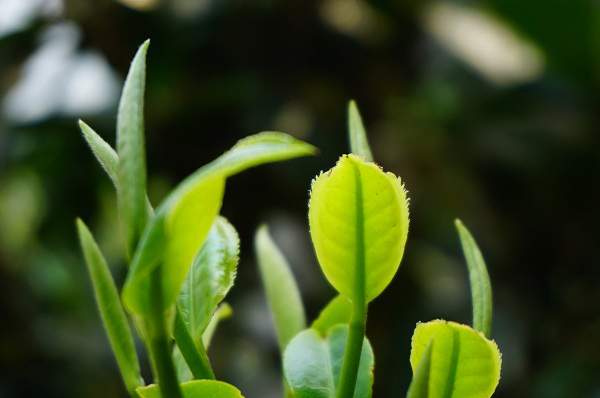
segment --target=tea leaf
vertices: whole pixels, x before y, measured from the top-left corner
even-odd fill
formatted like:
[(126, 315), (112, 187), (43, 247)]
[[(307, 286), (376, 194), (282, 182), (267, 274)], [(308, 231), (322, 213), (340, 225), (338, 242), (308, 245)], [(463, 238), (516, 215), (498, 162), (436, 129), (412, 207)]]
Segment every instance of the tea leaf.
[(129, 392), (134, 393), (136, 388), (143, 384), (140, 373), (140, 369), (132, 335), (127, 319), (120, 302), (118, 292), (107, 264), (91, 233), (82, 221), (78, 219), (77, 226), (80, 242), (92, 283), (97, 306), (100, 313), (104, 328), (108, 336), (110, 344), (117, 361), (124, 382)]
[(469, 275), (471, 289), (473, 310), (473, 328), (483, 333), (490, 338), (491, 334), (493, 311), (493, 302), (491, 282), (487, 268), (482, 255), (474, 239), (469, 231), (458, 218), (455, 223), (461, 242), (462, 248), (467, 264)]
[(201, 337), (217, 307), (233, 285), (239, 259), (239, 237), (234, 227), (223, 217), (218, 217), (213, 224), (209, 233), (199, 253), (196, 257), (183, 285), (178, 301), (183, 321), (191, 332), (194, 341), (200, 341)]
[(83, 136), (98, 161), (116, 187), (118, 184), (118, 165), (119, 161), (118, 156), (114, 149), (95, 132), (91, 127), (81, 120), (78, 123)]
[(373, 158), (362, 119), (355, 101), (350, 101), (348, 108), (348, 124), (350, 144), (351, 151), (352, 153), (361, 157), (366, 161), (373, 162)]
[(376, 165), (365, 161), (354, 155), (344, 155), (338, 161), (335, 167), (313, 180), (309, 208), (309, 220), (311, 236), (318, 260), (326, 277), (336, 290), (354, 302), (367, 303), (380, 294), (390, 282), (397, 270), (402, 258), (408, 230), (408, 202), (405, 191), (399, 179), (391, 173), (385, 173)]
[[(304, 330), (291, 340), (286, 349), (284, 356), (284, 371), (288, 384), (292, 390), (295, 398), (330, 398), (335, 397), (336, 390), (339, 379), (348, 332), (348, 325), (338, 325), (331, 329), (326, 338), (322, 337), (313, 329)], [(372, 349), (367, 339), (364, 339), (355, 389), (353, 398), (370, 398), (372, 393), (374, 359)]]
[(216, 379), (205, 349), (200, 340), (195, 341), (189, 331), (187, 326), (182, 318), (179, 306), (176, 311), (173, 335), (176, 343), (173, 354), (173, 358), (178, 376), (178, 380), (183, 381), (182, 376), (187, 378), (188, 369), (196, 379)]
[[(165, 309), (171, 307), (175, 301), (195, 255), (201, 247), (220, 208), (225, 178), (259, 164), (278, 161), (315, 153), (315, 148), (286, 134), (270, 132), (257, 134), (241, 140), (231, 149), (212, 162), (202, 167), (179, 184), (157, 209), (156, 214), (146, 228), (131, 264), (131, 268), (123, 290), (123, 300), (129, 310), (140, 315), (149, 312), (148, 297), (151, 292), (148, 280), (152, 271), (162, 262), (164, 269), (163, 297)], [(162, 234), (163, 242), (157, 241)]]
[(231, 307), (228, 303), (224, 302), (217, 309), (214, 313), (202, 336), (204, 347), (209, 348), (213, 336), (220, 322), (231, 317), (233, 313), (233, 311)]
[(429, 382), (429, 398), (490, 398), (497, 387), (500, 378), (501, 356), (497, 346), (493, 341), (486, 339), (483, 334), (467, 326), (441, 320), (436, 320), (430, 322), (418, 324), (413, 335), (410, 359), (413, 375), (420, 369), (420, 363), (428, 347), (432, 342)]
[[(224, 382), (212, 380), (196, 380), (185, 383), (181, 383), (181, 387), (183, 392), (183, 398), (243, 398), (242, 394), (236, 387)], [(138, 388), (137, 391), (141, 398), (161, 398), (159, 387), (156, 385), (150, 385), (150, 386)]]
[(407, 398), (429, 398), (429, 383), (431, 371), (431, 357), (433, 345), (433, 340), (428, 345), (421, 359), (420, 359), (418, 367), (415, 373), (407, 394)]
[(352, 314), (352, 303), (344, 296), (338, 295), (328, 303), (326, 307), (321, 312), (316, 320), (312, 323), (311, 328), (316, 329), (323, 337), (328, 333), (329, 329), (338, 324), (349, 324)]
[(264, 224), (257, 231), (255, 238), (255, 248), (262, 281), (264, 287), (276, 330), (280, 351), (283, 353), (288, 342), (298, 333), (306, 328), (306, 322), (304, 309), (299, 291), (293, 275), (285, 258), (270, 236), (267, 228)]
[(224, 179), (218, 176), (212, 176), (212, 178), (199, 179), (195, 186), (186, 185), (187, 191), (180, 191), (180, 196), (169, 207), (160, 209), (147, 227), (131, 264), (131, 268), (123, 289), (123, 300), (128, 309), (137, 314), (147, 314), (152, 308), (150, 304), (153, 293), (150, 281), (151, 272), (162, 262), (162, 286), (163, 308), (166, 310), (174, 304), (194, 258), (205, 239), (220, 209), (224, 190)]
[(143, 115), (146, 68), (146, 57), (149, 41), (145, 41), (139, 48), (131, 64), (122, 92), (117, 119), (117, 152), (119, 157), (118, 170), (118, 203), (121, 219), (123, 223), (127, 242), (128, 254), (132, 254), (144, 229), (147, 220), (146, 205), (146, 170)]

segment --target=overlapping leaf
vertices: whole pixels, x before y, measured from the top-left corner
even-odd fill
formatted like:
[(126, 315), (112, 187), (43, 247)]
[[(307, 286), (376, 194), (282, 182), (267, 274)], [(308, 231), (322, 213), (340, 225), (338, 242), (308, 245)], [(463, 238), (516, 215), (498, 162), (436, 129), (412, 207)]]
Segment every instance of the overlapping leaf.
[(338, 295), (328, 303), (326, 307), (320, 312), (319, 316), (315, 319), (311, 325), (311, 328), (315, 329), (323, 336), (327, 335), (329, 328), (330, 329), (338, 324), (348, 324), (350, 321), (352, 313), (352, 304), (346, 296)]
[[(336, 390), (339, 379), (348, 332), (348, 325), (339, 325), (330, 329), (326, 337), (322, 337), (315, 329), (304, 330), (291, 340), (286, 349), (284, 356), (284, 373), (289, 386), (292, 390), (295, 398), (332, 398), (336, 396)], [(370, 398), (372, 393), (374, 358), (371, 346), (366, 338), (363, 342), (354, 398)]]
[[(210, 380), (196, 380), (180, 384), (183, 394), (183, 398), (243, 398), (241, 392), (235, 387), (225, 382)], [(158, 385), (151, 385), (146, 387), (138, 388), (137, 392), (141, 398), (161, 398), (161, 394)]]
[(410, 361), (413, 372), (416, 375), (427, 350), (431, 350), (430, 358), (428, 388), (429, 392), (427, 398), (490, 398), (497, 387), (500, 378), (501, 356), (497, 346), (493, 341), (489, 340), (481, 333), (467, 326), (456, 323), (439, 320), (418, 324), (413, 335)]

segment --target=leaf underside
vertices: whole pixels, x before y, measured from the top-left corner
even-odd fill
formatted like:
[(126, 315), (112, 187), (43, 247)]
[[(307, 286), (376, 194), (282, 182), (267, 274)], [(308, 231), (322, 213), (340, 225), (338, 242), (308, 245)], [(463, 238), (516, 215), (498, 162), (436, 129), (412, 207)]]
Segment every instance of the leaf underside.
[(465, 325), (441, 320), (436, 320), (418, 324), (413, 335), (410, 359), (413, 375), (416, 375), (425, 352), (431, 346), (429, 378), (428, 385), (429, 393), (428, 398), (490, 398), (497, 387), (500, 378), (501, 356), (497, 346), (493, 341), (489, 340), (481, 333)]
[(336, 290), (352, 300), (359, 291), (364, 288), (366, 302), (370, 301), (381, 293), (390, 282), (399, 266), (403, 253), (408, 231), (408, 203), (405, 191), (398, 178), (391, 173), (385, 173), (377, 166), (354, 155), (344, 155), (338, 161), (335, 167), (319, 176), (313, 181), (309, 206), (309, 220), (311, 236), (318, 260), (326, 277)]

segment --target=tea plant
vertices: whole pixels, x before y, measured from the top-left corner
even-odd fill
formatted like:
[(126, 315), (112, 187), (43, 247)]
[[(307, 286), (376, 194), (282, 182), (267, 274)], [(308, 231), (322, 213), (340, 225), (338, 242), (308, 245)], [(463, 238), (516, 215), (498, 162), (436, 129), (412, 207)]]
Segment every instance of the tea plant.
[[(260, 269), (273, 316), (282, 356), (285, 392), (286, 397), (309, 398), (367, 398), (372, 396), (374, 353), (365, 334), (368, 304), (384, 290), (395, 275), (402, 258), (409, 226), (408, 199), (403, 184), (394, 174), (384, 171), (374, 163), (363, 124), (356, 105), (350, 102), (348, 119), (351, 154), (342, 156), (333, 168), (315, 178), (312, 183), (308, 216), (311, 236), (317, 259), (326, 278), (339, 294), (323, 310), (317, 319), (307, 328), (297, 287), (283, 256), (274, 244), (264, 226), (258, 230), (255, 242)], [(490, 279), (482, 256), (468, 229), (457, 219), (456, 225), (468, 266), (473, 301), (473, 327), (440, 320), (417, 324), (413, 335), (410, 362), (413, 372), (413, 380), (406, 395), (410, 398), (489, 398), (499, 382), (501, 358), (496, 344), (489, 339), (492, 321), (492, 296)]]
[[(86, 124), (80, 120), (82, 134), (116, 188), (119, 216), (129, 270), (120, 294), (100, 249), (83, 221), (77, 220), (79, 236), (102, 321), (128, 393), (137, 398), (238, 398), (243, 396), (235, 386), (216, 380), (206, 349), (218, 322), (232, 312), (223, 300), (234, 282), (239, 256), (239, 239), (235, 228), (223, 217), (219, 216), (227, 178), (252, 166), (314, 154), (312, 146), (279, 132), (260, 133), (239, 141), (230, 150), (187, 177), (154, 209), (147, 197), (143, 118), (147, 41), (134, 56), (124, 87), (118, 111), (116, 151)], [(372, 395), (375, 362), (373, 349), (365, 335), (369, 303), (382, 293), (394, 277), (403, 256), (409, 228), (409, 201), (401, 179), (375, 165), (358, 108), (351, 102), (349, 109), (349, 134), (352, 154), (343, 155), (332, 169), (316, 177), (312, 183), (308, 216), (311, 237), (319, 264), (327, 280), (339, 293), (309, 326), (295, 280), (284, 257), (263, 225), (257, 232), (255, 242), (260, 272), (272, 313), (283, 364), (285, 397), (303, 398), (366, 398)], [(408, 398), (486, 398), (492, 396), (500, 377), (500, 352), (490, 337), (492, 319), (492, 296), (489, 276), (480, 251), (467, 229), (458, 220), (456, 224), (469, 272), (473, 305), (473, 327), (440, 320), (417, 324), (412, 341), (410, 361), (414, 377), (407, 394)], [(147, 386), (142, 378), (130, 321), (145, 346), (152, 366), (153, 382)]]
[[(146, 195), (146, 174), (143, 121), (147, 41), (137, 50), (125, 82), (119, 106), (117, 122), (117, 152), (84, 122), (79, 121), (83, 136), (116, 188), (119, 214), (129, 268), (120, 296), (107, 264), (91, 233), (82, 220), (76, 220), (80, 241), (92, 282), (98, 308), (125, 385), (131, 397), (193, 398), (198, 397), (233, 398), (242, 396), (238, 389), (224, 382), (216, 381), (206, 350), (217, 321), (228, 312), (228, 307), (218, 307), (233, 284), (239, 255), (239, 240), (234, 227), (224, 218), (219, 216), (227, 178), (252, 166), (314, 154), (315, 148), (278, 131), (260, 133), (241, 140), (232, 148), (182, 181), (154, 211)], [(132, 332), (125, 308), (149, 354), (155, 383), (146, 386), (142, 378)]]

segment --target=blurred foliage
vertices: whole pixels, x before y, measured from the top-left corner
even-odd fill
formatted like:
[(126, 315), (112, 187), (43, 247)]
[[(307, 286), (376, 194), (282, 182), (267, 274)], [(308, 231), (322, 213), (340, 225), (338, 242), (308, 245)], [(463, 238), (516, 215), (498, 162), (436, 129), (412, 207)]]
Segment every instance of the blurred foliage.
[[(429, 1), (356, 0), (290, 1), (264, 0), (170, 0), (154, 1), (4, 0), (0, 10), (0, 397), (124, 397), (117, 370), (94, 308), (91, 287), (76, 245), (74, 217), (81, 214), (95, 231), (119, 282), (123, 282), (123, 248), (118, 245), (114, 197), (109, 182), (97, 167), (77, 130), (76, 119), (83, 116), (113, 144), (116, 98), (131, 56), (143, 39), (152, 38), (148, 72), (146, 125), (151, 199), (155, 204), (170, 186), (247, 134), (277, 128), (312, 142), (322, 150), (319, 157), (259, 168), (231, 180), (223, 212), (239, 229), (243, 246), (239, 281), (230, 298), (235, 317), (221, 325), (210, 350), (218, 377), (239, 385), (248, 397), (277, 397), (279, 392), (279, 365), (276, 344), (252, 252), (252, 231), (265, 220), (294, 268), (311, 320), (334, 293), (322, 280), (309, 242), (306, 217), (309, 181), (321, 169), (329, 169), (340, 153), (347, 152), (345, 113), (348, 99), (358, 100), (375, 156), (386, 168), (402, 176), (411, 196), (411, 229), (404, 262), (390, 289), (372, 304), (368, 334), (377, 358), (376, 397), (391, 397), (408, 387), (410, 336), (416, 322), (440, 317), (468, 322), (470, 318), (468, 283), (452, 221), (457, 215), (471, 227), (486, 257), (495, 291), (495, 337), (505, 356), (498, 397), (600, 397), (600, 273), (597, 259), (600, 189), (596, 183), (600, 175), (600, 5), (596, 0), (527, 0), (446, 1), (455, 16), (483, 22), (492, 18), (542, 55), (541, 71), (502, 85), (490, 79), (477, 65), (500, 66), (511, 57), (511, 39), (485, 36), (490, 32), (447, 20), (446, 31), (457, 33), (458, 42), (440, 40), (423, 21), (435, 4)], [(477, 37), (491, 46), (474, 47)], [(476, 55), (469, 60), (457, 48)], [(267, 382), (256, 385), (257, 373)]]

